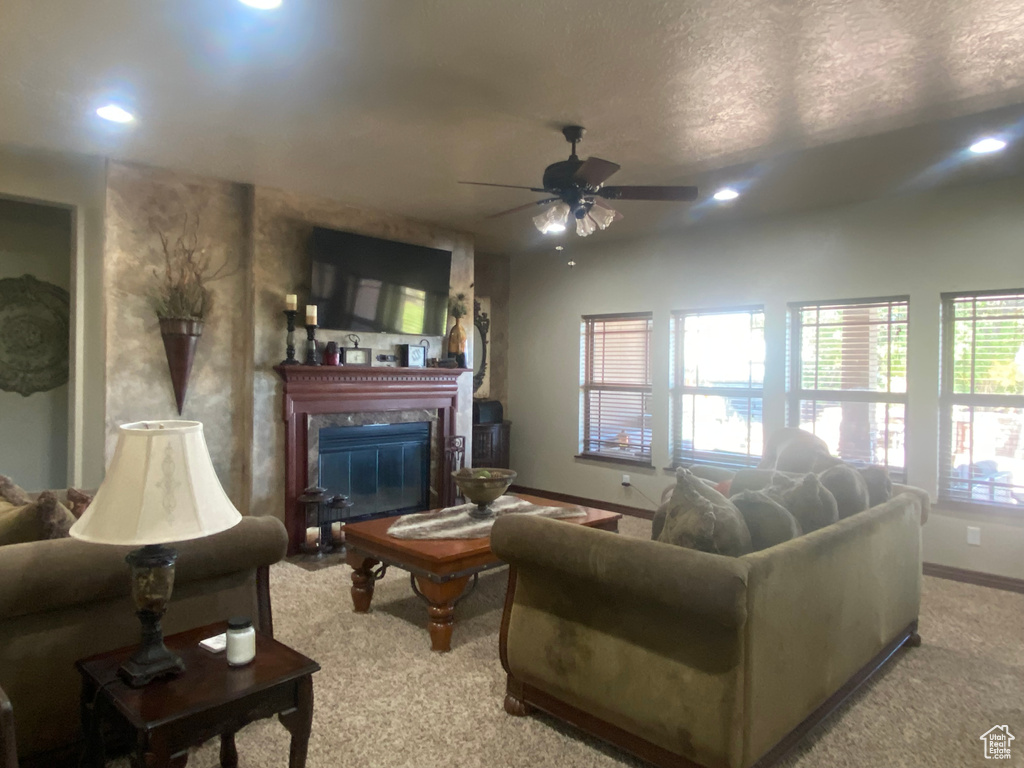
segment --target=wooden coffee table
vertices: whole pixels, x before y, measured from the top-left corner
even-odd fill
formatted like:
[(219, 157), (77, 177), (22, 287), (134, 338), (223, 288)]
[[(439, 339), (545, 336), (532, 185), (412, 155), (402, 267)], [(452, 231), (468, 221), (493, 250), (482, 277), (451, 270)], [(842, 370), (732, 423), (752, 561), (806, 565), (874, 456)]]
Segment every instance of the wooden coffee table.
[(313, 712), (312, 674), (321, 669), (315, 661), (257, 631), (255, 658), (250, 664), (235, 668), (228, 666), (224, 652), (213, 654), (197, 646), (200, 641), (225, 631), (225, 621), (166, 637), (165, 644), (185, 661), (186, 670), (178, 677), (159, 679), (141, 688), (130, 688), (118, 676), (117, 669), (137, 648), (133, 646), (97, 655), (75, 663), (82, 677), (82, 718), (87, 740), (88, 765), (105, 766), (102, 726), (104, 721), (116, 731), (134, 732), (137, 765), (153, 768), (186, 766), (189, 748), (217, 735), (221, 736), (220, 762), (226, 768), (233, 768), (239, 764), (233, 735), (249, 722), (276, 715), (291, 735), (289, 768), (304, 768)]
[[(401, 516), (391, 516), (368, 521), (349, 524), (345, 526), (346, 560), (353, 569), (351, 591), (355, 613), (369, 612), (376, 581), (383, 577), (388, 567), (393, 566), (409, 572), (413, 591), (428, 603), (428, 626), (433, 651), (444, 652), (450, 650), (455, 605), (464, 597), (471, 579), (474, 588), (481, 572), (504, 565), (491, 551), (489, 537), (470, 539), (405, 540), (388, 536), (387, 529)], [(617, 532), (621, 514), (584, 506), (588, 516), (562, 519), (558, 521)], [(569, 506), (573, 505), (524, 494), (515, 494), (520, 498), (543, 506)]]

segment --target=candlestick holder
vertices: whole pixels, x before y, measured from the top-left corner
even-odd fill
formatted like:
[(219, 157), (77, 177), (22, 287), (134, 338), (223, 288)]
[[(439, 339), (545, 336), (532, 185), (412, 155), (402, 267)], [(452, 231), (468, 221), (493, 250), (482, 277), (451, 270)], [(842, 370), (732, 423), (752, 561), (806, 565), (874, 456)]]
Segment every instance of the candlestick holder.
[(283, 310), (287, 320), (286, 353), (286, 359), (280, 364), (285, 365), (292, 365), (300, 363), (295, 356), (296, 349), (295, 344), (295, 319), (297, 314), (297, 310)]
[(318, 353), (315, 332), (318, 326), (315, 324), (306, 324), (307, 335), (305, 364), (317, 366), (321, 365)]

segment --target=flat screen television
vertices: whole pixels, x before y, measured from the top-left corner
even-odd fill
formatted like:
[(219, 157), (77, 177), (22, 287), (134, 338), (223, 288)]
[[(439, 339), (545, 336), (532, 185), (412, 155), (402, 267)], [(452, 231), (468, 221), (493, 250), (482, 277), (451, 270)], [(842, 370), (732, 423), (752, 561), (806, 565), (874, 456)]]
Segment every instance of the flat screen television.
[(452, 254), (448, 251), (374, 238), (347, 232), (315, 228), (309, 241), (312, 266), (310, 303), (317, 304), (319, 324), (325, 329), (431, 336), (443, 336), (446, 330)]

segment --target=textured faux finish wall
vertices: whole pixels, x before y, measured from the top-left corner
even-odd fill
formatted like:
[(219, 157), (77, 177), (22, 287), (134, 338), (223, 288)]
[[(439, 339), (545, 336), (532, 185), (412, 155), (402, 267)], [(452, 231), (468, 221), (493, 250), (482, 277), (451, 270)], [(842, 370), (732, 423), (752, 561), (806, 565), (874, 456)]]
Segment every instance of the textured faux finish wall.
[[(257, 187), (255, 191), (253, 214), (255, 353), (254, 395), (254, 437), (252, 443), (252, 513), (284, 515), (284, 427), (281, 414), (282, 382), (272, 368), (285, 357), (285, 327), (283, 313), (286, 293), (298, 293), (301, 317), (309, 293), (310, 263), (306, 245), (313, 226), (321, 226), (452, 251), (451, 290), (473, 296), (473, 245), (470, 237), (395, 215), (347, 206), (336, 202)], [(456, 432), (467, 437), (467, 455), (471, 455), (472, 375), (466, 372), (459, 379), (459, 409)], [(360, 346), (391, 353), (397, 343), (418, 343), (421, 337), (362, 333)], [(318, 331), (318, 339), (344, 342), (346, 333)], [(432, 336), (429, 356), (440, 355), (441, 338)], [(300, 328), (299, 337), (304, 340), (304, 332)]]
[(508, 322), (510, 265), (508, 256), (477, 254), (475, 261), (475, 295), (491, 298), (491, 313), (488, 344), (488, 358), (487, 363), (490, 373), (490, 393), (488, 398), (501, 401), (505, 407), (505, 419), (511, 418), (508, 406)]
[[(151, 168), (110, 163), (108, 170), (104, 283), (107, 300), (106, 453), (109, 460), (117, 439), (117, 425), (131, 421), (180, 418), (202, 421), (209, 450), (222, 485), (234, 503), (244, 508), (244, 460), (247, 452), (244, 413), (248, 401), (244, 339), (251, 327), (244, 311), (248, 251), (247, 188), (241, 185)], [(198, 344), (183, 412), (178, 415), (159, 327), (149, 295), (159, 282), (154, 272), (162, 269), (163, 253), (156, 229), (175, 237), (181, 230), (186, 211), (191, 218), (200, 213), (199, 239), (215, 266), (228, 260), (232, 274), (210, 283), (213, 301)]]

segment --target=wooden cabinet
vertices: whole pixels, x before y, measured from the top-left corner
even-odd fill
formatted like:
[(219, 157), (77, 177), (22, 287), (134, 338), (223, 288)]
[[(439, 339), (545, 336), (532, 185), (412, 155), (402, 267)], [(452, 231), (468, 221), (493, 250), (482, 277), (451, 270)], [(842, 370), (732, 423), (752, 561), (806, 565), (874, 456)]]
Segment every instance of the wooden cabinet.
[(496, 424), (473, 424), (472, 455), (472, 466), (477, 467), (509, 468), (509, 455), (510, 421)]

